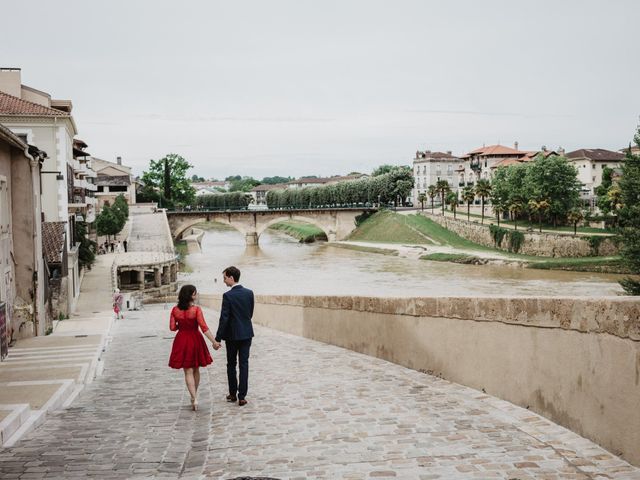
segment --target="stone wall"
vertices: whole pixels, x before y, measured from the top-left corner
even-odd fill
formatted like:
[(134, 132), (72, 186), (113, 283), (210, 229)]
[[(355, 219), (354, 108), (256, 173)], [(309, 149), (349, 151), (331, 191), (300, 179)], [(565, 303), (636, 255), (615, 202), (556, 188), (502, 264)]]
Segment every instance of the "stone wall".
[[(578, 298), (385, 298), (318, 296), (257, 296), (254, 321), (258, 324), (370, 355), (466, 385), (532, 410), (590, 439), (636, 465), (640, 465), (640, 322), (640, 301), (629, 297), (592, 299)], [(220, 296), (201, 295), (201, 303), (213, 308), (220, 308)]]
[[(518, 253), (529, 255), (556, 257), (585, 257), (595, 255), (588, 239), (584, 237), (575, 237), (569, 234), (558, 234), (527, 232), (520, 230), (524, 234), (525, 239)], [(494, 247), (494, 242), (489, 229), (489, 224), (494, 220), (485, 218), (485, 226), (476, 221), (470, 223), (466, 221), (423, 212), (424, 216), (466, 239), (485, 246)], [(597, 255), (607, 256), (618, 254), (618, 247), (609, 239), (603, 239), (598, 247)], [(508, 239), (505, 237), (500, 248), (508, 251)]]

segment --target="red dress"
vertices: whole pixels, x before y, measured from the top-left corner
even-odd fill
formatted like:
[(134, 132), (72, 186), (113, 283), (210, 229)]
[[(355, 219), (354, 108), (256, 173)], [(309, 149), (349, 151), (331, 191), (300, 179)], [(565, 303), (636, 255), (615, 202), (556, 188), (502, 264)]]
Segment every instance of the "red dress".
[(199, 326), (203, 333), (209, 330), (204, 318), (201, 308), (197, 306), (192, 306), (185, 310), (181, 310), (176, 306), (171, 310), (170, 323), (170, 331), (179, 331), (175, 336), (169, 361), (169, 366), (176, 369), (200, 367), (206, 366), (212, 363), (212, 359), (208, 348), (204, 338), (198, 329)]

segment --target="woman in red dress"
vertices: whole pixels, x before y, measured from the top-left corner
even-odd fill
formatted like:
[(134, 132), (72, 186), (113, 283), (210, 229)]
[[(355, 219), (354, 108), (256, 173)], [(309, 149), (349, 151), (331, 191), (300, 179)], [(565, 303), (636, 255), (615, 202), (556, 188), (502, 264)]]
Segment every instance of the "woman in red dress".
[(177, 306), (173, 307), (170, 318), (170, 331), (179, 331), (175, 336), (169, 361), (169, 367), (177, 369), (183, 369), (187, 388), (191, 396), (192, 409), (196, 411), (198, 407), (197, 398), (197, 392), (200, 380), (199, 367), (204, 367), (212, 363), (212, 359), (205, 341), (198, 328), (198, 326), (212, 343), (216, 340), (205, 322), (201, 308), (193, 304), (197, 293), (194, 285), (184, 285), (179, 292)]

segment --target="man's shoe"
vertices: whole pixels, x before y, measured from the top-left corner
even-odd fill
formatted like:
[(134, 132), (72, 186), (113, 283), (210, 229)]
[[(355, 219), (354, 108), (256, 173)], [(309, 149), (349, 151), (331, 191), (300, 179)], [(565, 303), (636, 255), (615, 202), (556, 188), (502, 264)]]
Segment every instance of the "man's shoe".
[(241, 399), (238, 401), (238, 405), (241, 406), (243, 406), (247, 404), (247, 401), (245, 399)]
[(226, 397), (226, 401), (229, 402), (236, 402), (237, 400), (237, 398), (235, 396), (231, 395), (227, 395)]

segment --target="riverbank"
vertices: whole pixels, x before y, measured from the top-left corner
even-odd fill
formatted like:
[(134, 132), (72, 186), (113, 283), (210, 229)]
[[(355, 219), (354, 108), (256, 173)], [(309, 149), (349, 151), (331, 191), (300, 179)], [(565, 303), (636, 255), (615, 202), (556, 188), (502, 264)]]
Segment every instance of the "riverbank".
[(397, 254), (401, 256), (416, 257), (424, 260), (476, 265), (494, 264), (499, 265), (511, 265), (526, 268), (602, 273), (629, 274), (628, 269), (617, 256), (569, 257), (548, 257), (513, 253), (479, 244), (466, 239), (432, 220), (421, 215), (403, 215), (387, 211), (377, 213), (366, 220), (352, 233), (346, 242), (336, 242), (341, 246), (376, 253)]
[(301, 243), (312, 243), (318, 241), (327, 241), (327, 236), (322, 230), (314, 225), (307, 223), (291, 221), (283, 221), (270, 226), (270, 229), (282, 232), (296, 239)]

